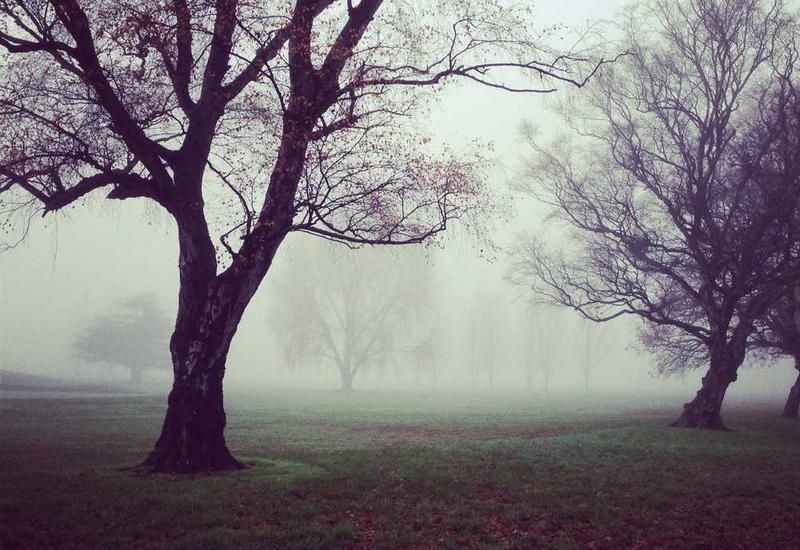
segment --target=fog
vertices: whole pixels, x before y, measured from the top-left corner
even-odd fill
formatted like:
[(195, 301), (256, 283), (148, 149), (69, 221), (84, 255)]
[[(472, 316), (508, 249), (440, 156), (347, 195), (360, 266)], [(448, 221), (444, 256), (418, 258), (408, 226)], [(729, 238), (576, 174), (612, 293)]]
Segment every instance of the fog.
[[(360, 265), (358, 287), (380, 299), (389, 299), (395, 282), (408, 293), (424, 291), (425, 320), (419, 307), (387, 326), (391, 337), (384, 357), (365, 362), (353, 380), (354, 391), (396, 390), (436, 392), (530, 392), (531, 396), (635, 393), (666, 392), (676, 395), (676, 407), (695, 393), (702, 372), (664, 378), (655, 372), (653, 358), (637, 349), (638, 320), (622, 319), (603, 325), (587, 325), (576, 313), (532, 304), (528, 293), (504, 280), (508, 267), (507, 249), (519, 232), (543, 229), (547, 209), (513, 192), (513, 184), (529, 151), (520, 137), (520, 123), (531, 120), (546, 134), (560, 130), (548, 110), (552, 97), (513, 95), (465, 84), (446, 91), (432, 104), (425, 131), (438, 144), (446, 143), (456, 149), (476, 139), (493, 143), (493, 170), (488, 174), (492, 190), (505, 198), (497, 219), (485, 220), (480, 236), (457, 224), (430, 246), (352, 251), (345, 246), (325, 244), (303, 234), (291, 234), (275, 258), (272, 269), (246, 312), (228, 357), (225, 385), (230, 392), (294, 387), (336, 391), (341, 387), (341, 374), (330, 354), (318, 353), (303, 358), (302, 365), (290, 370), (283, 347), (281, 301), (292, 294), (292, 286), (305, 284), (320, 303), (338, 291), (307, 284), (319, 281), (319, 269), (347, 281), (349, 272), (340, 264), (349, 261)], [(124, 367), (86, 362), (75, 351), (75, 339), (97, 318), (119, 309), (121, 303), (135, 296), (154, 295), (167, 318), (175, 315), (178, 284), (176, 235), (172, 222), (141, 200), (114, 204), (97, 200), (34, 220), (25, 241), (0, 256), (0, 367), (5, 370), (76, 380), (125, 383), (129, 376)], [(762, 394), (782, 399), (795, 377), (789, 362), (778, 362), (769, 368), (745, 366), (729, 393), (732, 400)], [(541, 28), (560, 23), (581, 29), (588, 19), (611, 18), (624, 2), (583, 0), (563, 10), (563, 2), (539, 2)], [(421, 325), (438, 338), (435, 366), (422, 367), (410, 349), (422, 342)], [(169, 370), (149, 370), (144, 376), (143, 389), (166, 393), (170, 383)], [(408, 294), (400, 295), (399, 304), (411, 302)], [(584, 373), (589, 356), (588, 384)], [(421, 283), (401, 279), (416, 276)], [(547, 229), (558, 237), (558, 227)]]

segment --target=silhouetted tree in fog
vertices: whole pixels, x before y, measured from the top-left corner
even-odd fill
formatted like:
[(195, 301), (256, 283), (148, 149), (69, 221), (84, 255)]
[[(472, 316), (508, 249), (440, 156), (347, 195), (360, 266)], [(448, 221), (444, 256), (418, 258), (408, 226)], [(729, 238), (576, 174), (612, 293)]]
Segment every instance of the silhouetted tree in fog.
[(555, 349), (560, 332), (558, 316), (554, 312), (540, 306), (532, 306), (527, 313), (526, 361), (525, 366), (526, 382), (528, 389), (532, 389), (534, 376), (538, 373), (542, 374), (543, 389), (545, 393), (549, 391), (553, 368), (553, 358)]
[(578, 320), (576, 344), (575, 350), (578, 357), (578, 364), (583, 376), (584, 386), (584, 390), (589, 393), (590, 376), (592, 371), (596, 365), (604, 356), (608, 355), (608, 341), (604, 339), (605, 333), (601, 327), (584, 318)]
[(244, 312), (288, 232), (301, 231), (352, 244), (416, 244), (445, 229), (450, 222), (483, 205), (484, 195), (478, 154), (454, 155), (427, 147), (412, 118), (425, 99), (422, 93), (458, 78), (500, 89), (534, 93), (551, 91), (557, 82), (582, 85), (594, 66), (582, 52), (554, 52), (538, 47), (530, 11), (494, 1), (435, 2), (421, 6), (407, 2), (308, 0), (275, 3), (228, 0), (143, 3), (129, 0), (11, 0), (0, 3), (0, 46), (7, 52), (0, 77), (0, 208), (5, 221), (19, 219), (24, 230), (31, 215), (58, 211), (100, 191), (109, 199), (145, 198), (162, 207), (175, 221), (179, 246), (179, 307), (170, 346), (175, 379), (160, 437), (144, 464), (155, 471), (189, 472), (243, 467), (226, 448), (222, 384), (228, 351)]
[(296, 370), (329, 362), (335, 365), (339, 373), (343, 391), (351, 392), (356, 376), (367, 370), (374, 374), (383, 374), (389, 365), (413, 372), (416, 378), (425, 372), (435, 378), (437, 373), (439, 344), (437, 323), (438, 317), (429, 267), (422, 256), (409, 249), (383, 254), (374, 249), (346, 253), (328, 244), (319, 243), (316, 247), (306, 241), (304, 247), (290, 249), (291, 254), (277, 278), (270, 319), (289, 366)]
[(719, 411), (728, 385), (735, 381), (756, 321), (798, 278), (798, 213), (800, 157), (796, 91), (791, 83), (798, 53), (792, 42), (795, 26), (778, 3), (749, 0), (690, 0), (640, 5), (632, 16), (627, 40), (630, 53), (620, 62), (601, 72), (585, 98), (573, 104), (566, 115), (580, 137), (577, 142), (561, 141), (549, 148), (540, 147), (529, 176), (543, 187), (535, 190), (574, 231), (575, 238), (561, 254), (548, 254), (537, 240), (526, 240), (519, 248), (513, 279), (532, 286), (545, 299), (575, 309), (593, 321), (606, 321), (624, 315), (638, 315), (661, 336), (698, 342), (709, 358), (701, 388), (673, 425), (700, 428), (725, 428)]
[(405, 310), (403, 306), (405, 285), (399, 263), (389, 263), (386, 257), (375, 250), (362, 250), (335, 257), (328, 253), (326, 262), (323, 254), (318, 255), (318, 267), (314, 289), (316, 297), (315, 317), (312, 321), (320, 336), (322, 354), (336, 365), (341, 378), (341, 387), (344, 392), (352, 392), (354, 378), (365, 369), (383, 367), (395, 350), (396, 333), (400, 328)]
[(524, 369), (526, 384), (528, 391), (532, 391), (533, 387), (533, 381), (537, 368), (537, 360), (536, 345), (538, 342), (537, 328), (538, 330), (538, 319), (533, 315), (528, 315), (526, 319), (526, 334), (524, 338), (525, 343), (524, 362)]
[(481, 285), (474, 299), (471, 313), (468, 323), (468, 331), (467, 335), (470, 355), (471, 383), (474, 389), (479, 378), (483, 375), (490, 389), (494, 389), (499, 365), (505, 360), (503, 344), (503, 338), (506, 328), (506, 316), (509, 308), (503, 302), (503, 298), (491, 292), (485, 285)]
[(315, 274), (315, 261), (308, 253), (290, 248), (290, 256), (283, 266), (283, 270), (276, 279), (276, 286), (269, 312), (269, 324), (275, 343), (280, 349), (288, 371), (293, 379), (309, 365), (320, 362), (322, 345), (318, 328), (315, 324), (317, 309), (314, 280)]
[(145, 294), (124, 301), (116, 311), (95, 317), (91, 324), (74, 340), (74, 352), (80, 360), (92, 363), (113, 366), (122, 366), (130, 371), (131, 383), (137, 385), (141, 384), (144, 370), (168, 370), (171, 364), (168, 349), (168, 341), (172, 326), (162, 312), (154, 295)]
[(433, 387), (437, 387), (439, 378), (442, 368), (442, 352), (441, 331), (434, 329), (421, 339), (410, 345), (407, 349), (413, 363), (413, 367), (415, 375), (415, 383), (419, 387), (419, 379), (424, 374), (430, 376)]
[(435, 387), (437, 383), (442, 364), (442, 342), (443, 332), (440, 326), (441, 319), (438, 295), (439, 290), (433, 272), (433, 267), (423, 249), (405, 250), (399, 259), (403, 267), (400, 276), (402, 280), (403, 294), (400, 304), (402, 310), (402, 324), (396, 329), (396, 342), (399, 354), (398, 359), (409, 363), (414, 374), (415, 384), (419, 386), (421, 377), (425, 376), (430, 378)]

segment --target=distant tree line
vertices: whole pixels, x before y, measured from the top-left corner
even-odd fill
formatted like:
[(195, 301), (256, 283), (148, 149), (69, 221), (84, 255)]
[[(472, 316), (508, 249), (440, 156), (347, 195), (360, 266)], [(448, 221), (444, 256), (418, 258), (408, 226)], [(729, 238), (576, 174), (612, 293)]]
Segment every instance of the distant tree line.
[(307, 243), (306, 247), (295, 250), (287, 260), (292, 275), (280, 281), (270, 317), (276, 340), (291, 372), (318, 368), (322, 364), (333, 364), (339, 374), (342, 391), (351, 392), (356, 377), (365, 371), (380, 372), (393, 365), (410, 364), (417, 379), (424, 374), (435, 378), (439, 366), (436, 317), (438, 310), (424, 254), (405, 252), (396, 264), (389, 259), (390, 253), (367, 249), (344, 254), (334, 254), (334, 249), (323, 244)]

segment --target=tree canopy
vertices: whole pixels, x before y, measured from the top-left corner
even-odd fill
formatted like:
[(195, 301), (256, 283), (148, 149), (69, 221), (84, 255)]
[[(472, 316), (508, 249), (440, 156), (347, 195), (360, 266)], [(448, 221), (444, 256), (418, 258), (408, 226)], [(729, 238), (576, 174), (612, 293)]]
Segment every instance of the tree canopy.
[(565, 111), (577, 137), (545, 147), (533, 142), (538, 154), (530, 169), (531, 190), (553, 207), (554, 214), (572, 229), (575, 238), (561, 255), (548, 250), (534, 238), (520, 243), (512, 277), (521, 284), (532, 285), (544, 299), (573, 308), (594, 321), (605, 321), (627, 314), (644, 319), (647, 343), (668, 352), (665, 363), (680, 366), (689, 358), (701, 354), (710, 364), (702, 389), (692, 403), (688, 403), (677, 425), (723, 428), (719, 410), (727, 385), (735, 381), (757, 319), (800, 277), (800, 230), (798, 202), (800, 198), (800, 97), (795, 86), (797, 66), (796, 23), (788, 17), (780, 2), (687, 0), (640, 5), (631, 16), (626, 42), (629, 54), (597, 75), (587, 94)]
[(172, 326), (161, 310), (154, 295), (144, 294), (126, 300), (114, 311), (95, 317), (91, 324), (75, 338), (74, 351), (77, 357), (83, 361), (106, 366), (122, 366), (130, 371), (131, 383), (141, 384), (143, 372), (147, 370), (168, 370), (171, 365), (168, 349), (168, 341)]

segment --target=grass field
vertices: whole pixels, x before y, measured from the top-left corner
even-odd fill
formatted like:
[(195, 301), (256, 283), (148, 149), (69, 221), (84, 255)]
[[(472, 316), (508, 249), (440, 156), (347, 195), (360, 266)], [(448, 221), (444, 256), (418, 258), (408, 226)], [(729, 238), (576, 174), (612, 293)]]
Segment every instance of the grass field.
[(283, 392), (255, 397), (228, 395), (228, 444), (238, 457), (253, 466), (246, 471), (197, 477), (141, 476), (120, 469), (142, 459), (154, 441), (164, 409), (164, 398), (134, 397), (80, 399), (2, 400), (0, 406), (0, 548), (430, 548), (800, 548), (800, 424), (778, 418), (780, 403), (729, 406), (725, 419), (735, 431), (714, 433), (665, 428), (680, 408), (675, 400), (608, 405), (596, 400), (537, 400), (528, 396), (471, 397), (401, 394), (353, 394)]

